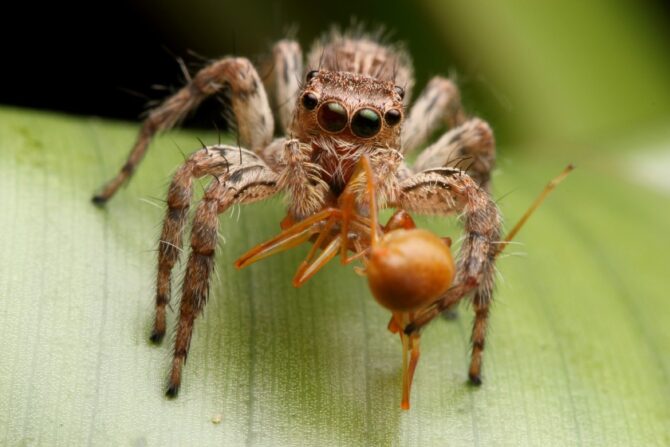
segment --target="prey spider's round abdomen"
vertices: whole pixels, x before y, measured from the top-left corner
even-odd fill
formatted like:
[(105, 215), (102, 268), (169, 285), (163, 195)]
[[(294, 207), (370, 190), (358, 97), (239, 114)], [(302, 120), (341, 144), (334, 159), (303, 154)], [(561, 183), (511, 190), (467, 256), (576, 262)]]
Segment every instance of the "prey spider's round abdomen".
[(386, 234), (377, 246), (372, 249), (367, 267), (367, 278), (374, 297), (383, 306), (392, 311), (408, 312), (416, 310), (433, 302), (448, 289), (454, 278), (455, 268), (449, 247), (443, 240), (428, 231), (421, 229), (413, 229), (409, 230), (399, 229)]

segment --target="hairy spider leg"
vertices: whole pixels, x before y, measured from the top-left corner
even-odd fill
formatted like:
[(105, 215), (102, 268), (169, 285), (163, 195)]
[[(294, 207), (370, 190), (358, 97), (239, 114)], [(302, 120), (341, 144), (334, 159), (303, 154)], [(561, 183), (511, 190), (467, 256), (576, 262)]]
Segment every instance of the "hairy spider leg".
[[(445, 296), (416, 316), (404, 330), (404, 332), (409, 334), (414, 333), (430, 321), (438, 314), (456, 303), (468, 293), (477, 286), (475, 285), (462, 284), (449, 290)], [(569, 164), (561, 173), (550, 181), (526, 211), (514, 227), (501, 242), (495, 254), (496, 258), (513, 239), (534, 212), (554, 189), (563, 181), (574, 168), (574, 165)]]

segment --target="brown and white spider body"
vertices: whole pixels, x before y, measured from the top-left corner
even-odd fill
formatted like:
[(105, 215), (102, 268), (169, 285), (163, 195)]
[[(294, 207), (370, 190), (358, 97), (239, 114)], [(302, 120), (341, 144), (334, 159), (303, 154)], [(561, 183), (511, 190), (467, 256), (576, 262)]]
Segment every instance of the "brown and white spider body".
[[(481, 359), (494, 277), (494, 266), (501, 225), (500, 215), (488, 192), (489, 175), (496, 157), (491, 128), (479, 118), (468, 118), (462, 109), (456, 85), (441, 76), (432, 79), (409, 110), (408, 106), (413, 77), (410, 59), (402, 49), (383, 44), (368, 36), (333, 32), (315, 44), (306, 59), (307, 70), (303, 69), (303, 56), (297, 42), (281, 40), (273, 47), (271, 72), (265, 85), (248, 59), (229, 57), (216, 61), (198, 72), (190, 82), (150, 112), (122, 171), (93, 200), (104, 204), (133, 172), (156, 133), (173, 127), (210, 95), (224, 92), (229, 96), (241, 147), (222, 145), (205, 147), (192, 154), (174, 175), (167, 195), (167, 210), (159, 243), (155, 320), (151, 340), (161, 342), (166, 330), (166, 307), (170, 300), (171, 273), (180, 254), (192, 196), (193, 180), (205, 176), (214, 177), (199, 204), (192, 222), (190, 252), (181, 292), (180, 312), (167, 394), (174, 397), (178, 391), (195, 321), (207, 301), (217, 245), (218, 216), (231, 206), (263, 200), (281, 192), (287, 197), (288, 213), (284, 227), (307, 221), (325, 210), (336, 207), (362, 156), (366, 156), (373, 170), (377, 205), (422, 214), (462, 216), (465, 234), (459, 253), (455, 283), (403, 329), (408, 333), (417, 330), (449, 306), (472, 294), (475, 314), (470, 381), (480, 384)], [(369, 245), (370, 232), (354, 226), (348, 229), (344, 248), (358, 253)], [(437, 129), (447, 126), (451, 129), (419, 155), (413, 167), (406, 164), (403, 157), (424, 144)], [(362, 192), (353, 196), (355, 212), (364, 217), (370, 214), (370, 202)], [(271, 92), (284, 137), (274, 139), (274, 118), (266, 90)], [(342, 230), (339, 223), (328, 228), (328, 240), (336, 241)], [(470, 166), (464, 172), (453, 165), (464, 159)], [(302, 242), (315, 233), (304, 233)], [(315, 222), (322, 231), (324, 222)]]

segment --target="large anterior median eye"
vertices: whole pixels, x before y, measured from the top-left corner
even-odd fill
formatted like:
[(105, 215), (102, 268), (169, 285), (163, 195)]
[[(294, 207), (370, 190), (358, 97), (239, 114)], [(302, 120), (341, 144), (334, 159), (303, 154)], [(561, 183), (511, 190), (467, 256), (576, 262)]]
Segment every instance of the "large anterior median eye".
[(351, 123), (351, 131), (357, 136), (364, 138), (369, 138), (377, 134), (381, 127), (381, 118), (378, 112), (372, 109), (364, 108), (359, 110), (355, 113)]
[(323, 104), (319, 109), (317, 116), (318, 122), (323, 129), (330, 132), (338, 132), (342, 130), (346, 127), (348, 120), (347, 110), (339, 103), (331, 101)]

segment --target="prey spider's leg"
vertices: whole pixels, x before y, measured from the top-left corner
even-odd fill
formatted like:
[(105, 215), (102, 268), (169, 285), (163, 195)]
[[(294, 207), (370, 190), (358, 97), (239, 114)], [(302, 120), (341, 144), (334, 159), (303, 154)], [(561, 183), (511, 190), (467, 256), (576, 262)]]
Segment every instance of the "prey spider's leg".
[[(411, 320), (413, 316), (413, 312), (393, 310), (389, 330), (399, 334), (402, 344), (402, 393), (401, 408), (410, 409), (410, 392), (414, 374), (420, 355), (419, 341), (420, 333), (406, 334), (403, 330)], [(371, 161), (366, 155), (360, 158), (358, 169), (354, 176), (360, 171), (365, 174), (365, 191), (369, 208), (369, 227), (371, 256), (373, 256), (380, 240), (378, 223), (376, 194), (378, 189), (376, 185), (379, 180), (372, 170)], [(390, 230), (405, 227), (413, 227), (414, 223), (409, 214), (398, 211), (391, 218), (383, 230)], [(385, 169), (381, 166), (377, 166), (379, 172), (384, 179)], [(354, 190), (357, 184), (352, 180), (350, 184)]]
[(272, 73), (267, 78), (267, 89), (272, 91), (276, 103), (277, 113), (282, 130), (286, 134), (290, 127), (296, 102), (297, 93), (298, 93), (303, 76), (303, 55), (299, 44), (293, 40), (285, 39), (276, 43), (273, 48), (272, 57)]
[(312, 216), (289, 227), (273, 238), (263, 243), (259, 244), (238, 258), (235, 262), (236, 268), (240, 269), (252, 264), (262, 259), (294, 247), (306, 241), (313, 235), (320, 231), (319, 226), (320, 223), (339, 213), (337, 209), (328, 208)]
[(377, 241), (377, 222), (376, 218), (377, 212), (375, 199), (374, 182), (371, 173), (370, 161), (368, 155), (363, 155), (356, 164), (355, 170), (345, 188), (338, 198), (338, 204), (342, 212), (342, 219), (340, 231), (340, 238), (342, 242), (340, 256), (342, 265), (350, 262), (350, 258), (348, 258), (349, 238), (349, 230), (353, 220), (361, 217), (358, 208), (361, 204), (357, 202), (357, 198), (363, 198), (363, 202), (367, 201), (370, 217), (370, 222), (367, 229), (370, 237), (370, 246), (376, 245)]
[(403, 154), (407, 154), (423, 144), (438, 128), (444, 125), (455, 127), (465, 122), (465, 114), (461, 105), (460, 93), (454, 81), (437, 76), (432, 79), (414, 103), (403, 125), (402, 141), (401, 146)]
[[(347, 256), (349, 247), (349, 228), (363, 226), (364, 231), (369, 232), (370, 246), (376, 245), (378, 240), (377, 209), (373, 174), (368, 155), (363, 155), (358, 162), (355, 171), (338, 200), (340, 209), (335, 209), (333, 213), (315, 242), (307, 257), (298, 270), (293, 280), (293, 285), (299, 287), (315, 274), (335, 256), (339, 249), (342, 264), (347, 264), (364, 255), (366, 251), (360, 251), (350, 257)], [(365, 189), (370, 215), (369, 219), (359, 215), (356, 209), (356, 196), (360, 188), (361, 178), (365, 174)], [(323, 249), (321, 253), (314, 259), (316, 252), (321, 246), (335, 224), (337, 218), (341, 221), (340, 235), (331, 240)]]
[(488, 123), (478, 118), (473, 118), (447, 132), (437, 141), (421, 152), (414, 165), (415, 171), (419, 172), (430, 168), (443, 167), (457, 167), (464, 170), (484, 189), (489, 190), (490, 175), (495, 163), (495, 143), (493, 133)]
[(321, 253), (313, 260), (311, 262), (302, 264), (291, 282), (295, 287), (299, 287), (312, 277), (332, 259), (337, 255), (342, 241), (338, 238), (335, 238), (326, 245)]
[(191, 200), (193, 179), (202, 177), (206, 175), (223, 176), (240, 169), (240, 152), (242, 156), (242, 163), (248, 167), (256, 166), (260, 169), (265, 169), (261, 160), (254, 154), (249, 151), (230, 146), (212, 146), (200, 150), (192, 154), (186, 162), (177, 170), (169, 187), (167, 199), (167, 208), (158, 247), (158, 266), (156, 286), (156, 314), (153, 328), (150, 338), (153, 342), (158, 343), (163, 339), (166, 329), (166, 307), (169, 303), (171, 292), (171, 272), (180, 255), (183, 241), (183, 231), (185, 227)]
[(218, 215), (234, 204), (250, 203), (268, 198), (278, 191), (276, 174), (262, 165), (242, 166), (236, 170), (213, 180), (199, 205), (194, 218), (191, 234), (191, 249), (183, 281), (179, 320), (177, 328), (173, 358), (166, 395), (173, 397), (177, 395), (181, 382), (182, 371), (189, 349), (195, 320), (202, 310), (208, 297), (210, 282), (210, 276), (214, 266), (214, 257), (218, 239)]
[(184, 119), (187, 114), (195, 109), (208, 97), (225, 89), (230, 92), (231, 105), (237, 124), (241, 145), (258, 152), (270, 143), (274, 129), (273, 119), (264, 88), (256, 71), (250, 61), (244, 58), (236, 58), (228, 57), (212, 63), (198, 72), (189, 83), (151, 111), (143, 124), (136, 141), (125, 163), (117, 175), (106, 184), (99, 193), (92, 198), (95, 203), (103, 204), (112, 197), (124, 182), (129, 179), (145, 154), (155, 134), (171, 128)]
[[(323, 256), (319, 255), (315, 261), (314, 259), (317, 253), (317, 251), (321, 249), (328, 236), (330, 236), (338, 216), (334, 214), (327, 220), (321, 230), (319, 235), (315, 241), (307, 256), (300, 265), (293, 278), (293, 285), (297, 287), (301, 286), (305, 281), (319, 270), (327, 261), (314, 270), (313, 266), (316, 263), (321, 262)], [(305, 272), (310, 272), (314, 271), (307, 277), (304, 276)]]
[(427, 311), (420, 314), (405, 328), (405, 332), (410, 334), (429, 321), (448, 306), (459, 301), (471, 291), (475, 291), (474, 304), (476, 316), (472, 339), (473, 343), (472, 360), (470, 379), (473, 383), (480, 384), (481, 356), (484, 344), (488, 307), (491, 303), (494, 278), (494, 263), (498, 250), (498, 243), (500, 239), (501, 221), (499, 211), (487, 192), (480, 188), (474, 180), (461, 170), (450, 168), (437, 168), (424, 171), (402, 182), (398, 205), (403, 209), (428, 214), (441, 214), (462, 213), (466, 235), (460, 250), (456, 278), (453, 287)]

